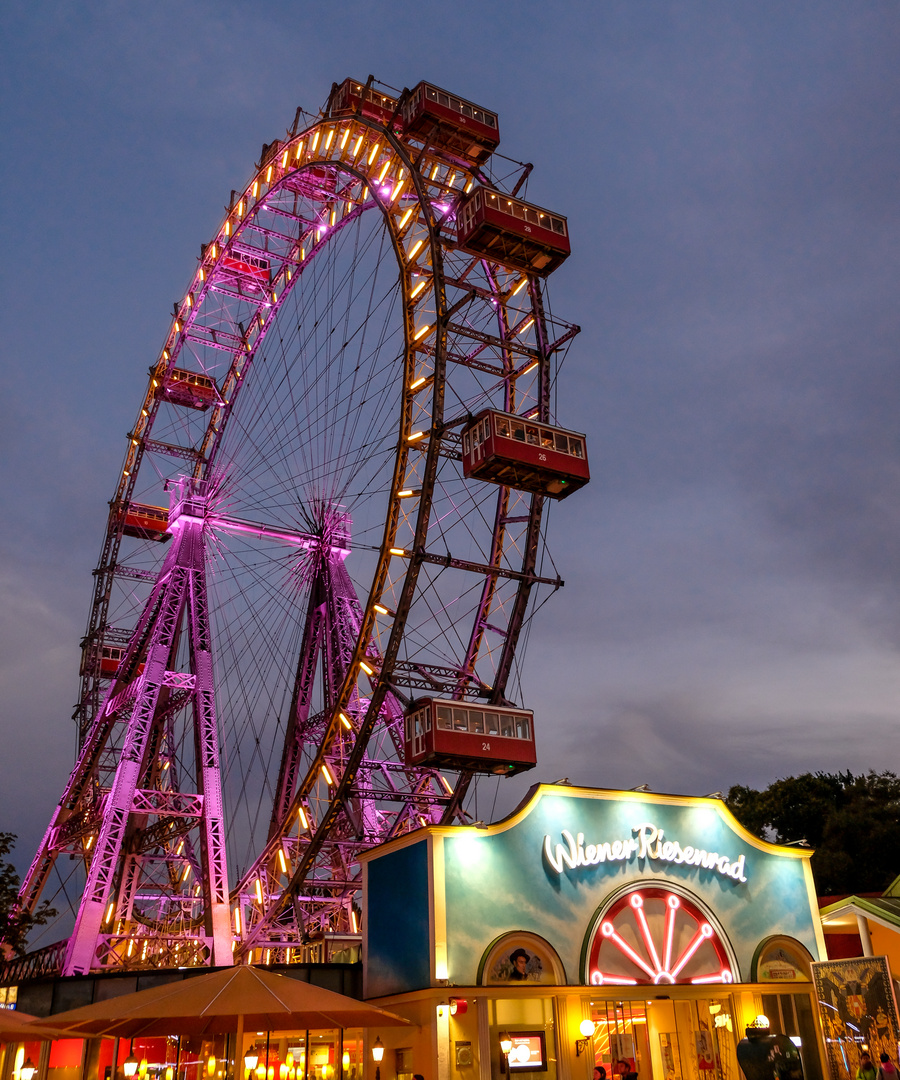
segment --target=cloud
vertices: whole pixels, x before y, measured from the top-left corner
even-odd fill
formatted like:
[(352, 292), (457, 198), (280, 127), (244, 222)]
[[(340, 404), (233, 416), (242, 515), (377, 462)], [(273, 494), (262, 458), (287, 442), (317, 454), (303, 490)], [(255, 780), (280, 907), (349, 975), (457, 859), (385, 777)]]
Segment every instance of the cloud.
[[(297, 105), (317, 109), (334, 80), (370, 72), (399, 87), (426, 77), (501, 109), (502, 151), (517, 161), (535, 161), (527, 195), (568, 215), (574, 254), (547, 283), (551, 311), (584, 326), (561, 371), (555, 403), (560, 423), (588, 432), (593, 482), (550, 513), (550, 551), (567, 585), (536, 616), (511, 695), (536, 710), (542, 777), (702, 792), (813, 768), (886, 767), (897, 760), (898, 579), (896, 575), (900, 260), (899, 14), (890, 6), (763, 2), (737, 11), (715, 3), (526, 3), (515, 15), (467, 0), (453, 9), (403, 2), (383, 12), (359, 1), (312, 19), (303, 5), (188, 2), (139, 7), (111, 0), (84, 10), (45, 2), (11, 5), (0, 82), (5, 94), (3, 204), (6, 375), (0, 400), (6, 507), (0, 676), (6, 737), (32, 786), (7, 788), (3, 826), (39, 834), (68, 774), (73, 742), (70, 714), (94, 562), (125, 443), (176, 297), (180, 295), (231, 191), (248, 178), (260, 146), (290, 125)], [(516, 801), (536, 773), (488, 787), (499, 811)]]
[(6, 764), (0, 804), (2, 830), (17, 833), (19, 840), (14, 856), (19, 867), (27, 866), (45, 829), (71, 769), (75, 743), (74, 725), (68, 721), (76, 691), (78, 623), (74, 623), (59, 609), (52, 589), (35, 589), (27, 577), (6, 569), (0, 573), (0, 694), (2, 704), (3, 753)]

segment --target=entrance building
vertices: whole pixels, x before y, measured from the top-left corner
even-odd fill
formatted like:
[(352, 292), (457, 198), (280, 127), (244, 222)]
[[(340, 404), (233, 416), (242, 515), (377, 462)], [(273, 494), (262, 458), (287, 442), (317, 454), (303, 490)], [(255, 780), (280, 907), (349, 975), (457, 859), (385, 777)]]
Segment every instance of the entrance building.
[(428, 827), (364, 854), (364, 996), (412, 1020), (418, 1028), (385, 1032), (384, 1080), (409, 1080), (417, 1072), (432, 1080), (485, 1080), (508, 1073), (539, 1073), (529, 1080), (588, 1080), (596, 1064), (613, 1080), (617, 1073), (637, 1073), (640, 1080), (741, 1080), (734, 1048), (758, 1014), (800, 1046), (806, 1080), (823, 1080), (825, 1059), (809, 964), (826, 957), (810, 866), (811, 851), (769, 845), (747, 832), (719, 800), (538, 784), (511, 817), (487, 827)]

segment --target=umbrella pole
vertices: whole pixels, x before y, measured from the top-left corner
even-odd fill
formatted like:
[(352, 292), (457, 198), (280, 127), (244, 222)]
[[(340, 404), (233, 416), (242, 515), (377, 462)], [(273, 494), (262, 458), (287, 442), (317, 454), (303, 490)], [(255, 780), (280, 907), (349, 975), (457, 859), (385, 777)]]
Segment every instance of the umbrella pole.
[(175, 1080), (179, 1080), (180, 1059), (181, 1041), (181, 1035), (177, 1035), (176, 1052), (175, 1075)]
[(234, 1053), (234, 1061), (233, 1080), (240, 1080), (243, 1074), (243, 1060), (244, 1022), (244, 1015), (239, 1013), (237, 1022), (236, 1043)]

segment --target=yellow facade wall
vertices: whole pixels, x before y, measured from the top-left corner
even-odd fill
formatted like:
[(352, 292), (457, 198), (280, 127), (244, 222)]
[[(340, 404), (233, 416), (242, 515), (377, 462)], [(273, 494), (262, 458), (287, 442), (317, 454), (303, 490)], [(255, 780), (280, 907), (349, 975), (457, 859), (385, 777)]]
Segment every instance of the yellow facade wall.
[(888, 928), (867, 919), (871, 938), (874, 955), (887, 955), (891, 971), (894, 977), (900, 976), (900, 931)]

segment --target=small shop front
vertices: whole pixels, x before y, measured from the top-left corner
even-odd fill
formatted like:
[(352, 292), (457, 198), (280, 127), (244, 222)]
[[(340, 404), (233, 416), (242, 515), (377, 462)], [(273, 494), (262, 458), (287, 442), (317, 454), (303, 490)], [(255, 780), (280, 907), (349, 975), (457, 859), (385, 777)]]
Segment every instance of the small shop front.
[(409, 1080), (415, 1072), (434, 1080), (482, 1080), (521, 1072), (545, 1074), (533, 1080), (588, 1080), (597, 1066), (612, 1080), (741, 1080), (735, 1046), (759, 1015), (800, 1047), (806, 1080), (822, 1080), (824, 1060), (810, 964), (826, 956), (809, 863), (811, 853), (764, 843), (743, 829), (720, 800), (540, 785), (511, 817), (487, 828), (430, 827), (374, 850), (364, 857), (365, 996), (413, 1021), (418, 1033), (390, 1031), (380, 1080)]
[(0, 1066), (1, 1080), (24, 1080), (26, 1061), (34, 1064), (34, 1077), (49, 1080), (113, 1080), (121, 1077), (152, 1080), (222, 1080), (241, 1075), (247, 1080), (362, 1080), (364, 1073), (364, 1031), (337, 1028), (253, 1034), (245, 1036), (242, 1054), (236, 1056), (235, 1036), (137, 1037), (133, 1039), (58, 1039), (51, 1042), (22, 1043), (4, 1057)]

